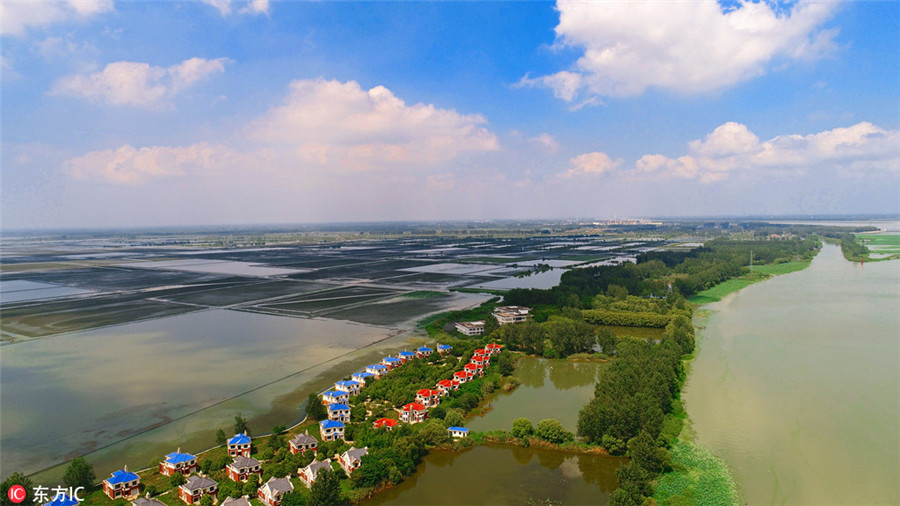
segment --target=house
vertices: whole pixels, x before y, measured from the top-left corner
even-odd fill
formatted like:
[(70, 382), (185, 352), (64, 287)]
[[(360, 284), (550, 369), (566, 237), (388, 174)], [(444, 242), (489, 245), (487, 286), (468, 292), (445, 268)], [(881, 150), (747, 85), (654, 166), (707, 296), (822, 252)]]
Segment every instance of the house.
[(448, 428), (449, 435), (453, 438), (461, 438), (468, 437), (469, 429), (462, 427), (452, 426)]
[(398, 420), (390, 418), (382, 418), (377, 420), (373, 423), (373, 427), (377, 429), (383, 427), (390, 430), (399, 423)]
[(417, 392), (416, 399), (417, 402), (422, 404), (427, 408), (437, 406), (440, 402), (441, 393), (437, 390), (427, 389), (422, 389)]
[(494, 343), (489, 343), (486, 347), (486, 348), (490, 355), (493, 355), (498, 354), (502, 351), (503, 345)]
[(167, 506), (162, 502), (158, 500), (150, 498), (149, 492), (143, 497), (139, 497), (131, 502), (132, 506)]
[(367, 455), (367, 447), (360, 449), (350, 446), (352, 447), (338, 457), (338, 462), (342, 469), (344, 470), (348, 477), (357, 469), (361, 466), (363, 456)]
[(370, 372), (365, 371), (363, 372), (359, 372), (352, 375), (352, 380), (359, 382), (362, 386), (366, 386), (366, 381), (371, 378), (373, 379), (377, 379), (374, 374)]
[(46, 502), (44, 506), (78, 506), (79, 504), (78, 500), (63, 493), (58, 493), (50, 502)]
[(473, 357), (477, 356), (482, 357), (484, 357), (488, 355), (488, 353), (486, 349), (476, 349), (473, 354)]
[(335, 383), (335, 389), (338, 391), (345, 392), (351, 395), (356, 395), (360, 393), (361, 385), (358, 381), (350, 380), (348, 381), (342, 381)]
[(484, 331), (485, 323), (484, 321), (472, 321), (470, 322), (456, 322), (455, 325), (456, 330), (463, 334), (467, 336), (472, 336), (483, 335)]
[(442, 355), (451, 351), (452, 350), (452, 346), (443, 344), (439, 344), (438, 343), (437, 348), (438, 353)]
[(327, 405), (332, 404), (345, 403), (349, 402), (349, 395), (347, 392), (335, 391), (328, 391), (322, 394), (323, 404)]
[(248, 496), (243, 496), (239, 498), (233, 498), (229, 497), (224, 500), (219, 506), (252, 506), (248, 499)]
[(126, 465), (123, 470), (113, 472), (110, 477), (103, 481), (103, 491), (110, 499), (115, 500), (121, 498), (138, 497), (140, 489), (140, 479), (137, 474), (128, 471)]
[(311, 487), (317, 477), (319, 471), (325, 468), (331, 469), (331, 460), (327, 459), (321, 462), (314, 459), (308, 466), (298, 469), (298, 476), (306, 487)]
[(416, 353), (407, 351), (404, 350), (404, 351), (399, 352), (398, 357), (401, 361), (401, 363), (405, 363), (409, 360), (417, 357)]
[(199, 502), (204, 495), (208, 495), (212, 497), (214, 502), (217, 500), (218, 486), (217, 482), (206, 476), (196, 474), (190, 476), (185, 483), (179, 486), (179, 498), (184, 502), (188, 504), (193, 504)]
[(517, 323), (526, 321), (529, 315), (530, 308), (519, 306), (502, 306), (495, 308), (492, 314), (497, 320), (500, 325), (504, 325), (512, 323)]
[(464, 370), (465, 371), (458, 371), (454, 373), (454, 379), (458, 381), (460, 385), (465, 383), (474, 377), (474, 374)]
[(228, 453), (229, 457), (234, 457), (238, 456), (249, 457), (251, 452), (251, 438), (244, 432), (236, 435), (227, 441)]
[(458, 382), (454, 385), (453, 380), (446, 379), (438, 382), (436, 386), (437, 390), (439, 391), (442, 396), (447, 394), (453, 390), (457, 390), (459, 386)]
[(250, 457), (237, 456), (232, 463), (226, 466), (226, 474), (229, 479), (236, 482), (246, 482), (249, 478), (251, 474), (256, 474), (261, 477), (262, 471), (260, 461)]
[(402, 364), (401, 358), (391, 357), (386, 357), (382, 359), (382, 364), (388, 367), (389, 369), (393, 369), (397, 367)]
[(366, 372), (371, 374), (376, 378), (374, 379), (379, 379), (385, 374), (389, 371), (389, 367), (383, 364), (374, 364), (366, 367)]
[(480, 356), (475, 356), (474, 355), (470, 361), (470, 364), (474, 364), (483, 367), (487, 364), (489, 363), (489, 361), (488, 357)]
[(343, 422), (332, 420), (325, 420), (320, 422), (320, 432), (321, 440), (326, 441), (333, 441), (339, 439), (343, 439), (344, 437), (345, 426)]
[(479, 369), (479, 366), (471, 363), (464, 366), (465, 372), (471, 373), (473, 377), (477, 375), (479, 377), (483, 376), (484, 370), (482, 365)]
[(412, 424), (417, 423), (424, 422), (428, 416), (427, 409), (424, 405), (415, 402), (403, 406), (400, 412), (400, 420), (404, 422)]
[(424, 346), (419, 348), (416, 351), (416, 356), (420, 358), (426, 358), (432, 354), (435, 351), (430, 348)]
[(278, 478), (272, 477), (263, 485), (259, 488), (257, 493), (260, 501), (269, 506), (280, 506), (282, 498), (285, 493), (292, 492), (294, 489), (289, 477)]
[(340, 403), (336, 403), (327, 405), (328, 420), (335, 420), (343, 422), (350, 422), (350, 406)]
[(172, 476), (177, 472), (186, 476), (198, 470), (197, 457), (191, 454), (181, 453), (180, 448), (176, 451), (167, 455), (164, 461), (160, 462), (159, 473), (168, 476)]
[(310, 450), (314, 451), (317, 450), (317, 440), (306, 431), (304, 434), (300, 434), (289, 441), (290, 452), (295, 455), (298, 453)]

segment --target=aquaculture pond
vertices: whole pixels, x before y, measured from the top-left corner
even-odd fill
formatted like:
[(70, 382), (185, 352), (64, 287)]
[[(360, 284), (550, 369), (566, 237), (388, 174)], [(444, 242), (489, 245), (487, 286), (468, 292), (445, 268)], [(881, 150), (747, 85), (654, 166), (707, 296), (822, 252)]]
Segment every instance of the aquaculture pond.
[(458, 453), (437, 451), (426, 456), (414, 475), (396, 487), (379, 494), (365, 503), (373, 505), (475, 505), (580, 504), (605, 504), (616, 485), (615, 469), (622, 463), (622, 459), (602, 455), (584, 454), (572, 455), (557, 451), (531, 447), (478, 446)]
[(858, 264), (845, 261), (838, 247), (826, 245), (807, 269), (753, 285), (703, 308), (713, 311), (705, 321), (699, 348), (683, 396), (698, 441), (724, 459), (733, 471), (746, 502), (753, 504), (900, 504), (900, 311), (900, 261)]

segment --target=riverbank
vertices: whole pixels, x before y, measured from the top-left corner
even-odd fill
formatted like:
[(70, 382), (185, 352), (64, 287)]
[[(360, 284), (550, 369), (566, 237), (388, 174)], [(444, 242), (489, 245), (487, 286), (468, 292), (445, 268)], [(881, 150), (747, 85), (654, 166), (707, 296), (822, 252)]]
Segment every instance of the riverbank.
[(811, 260), (803, 260), (801, 261), (793, 261), (779, 264), (761, 265), (753, 266), (750, 273), (723, 282), (690, 297), (688, 301), (695, 305), (701, 305), (718, 301), (728, 295), (753, 284), (767, 280), (775, 276), (803, 270), (810, 265)]

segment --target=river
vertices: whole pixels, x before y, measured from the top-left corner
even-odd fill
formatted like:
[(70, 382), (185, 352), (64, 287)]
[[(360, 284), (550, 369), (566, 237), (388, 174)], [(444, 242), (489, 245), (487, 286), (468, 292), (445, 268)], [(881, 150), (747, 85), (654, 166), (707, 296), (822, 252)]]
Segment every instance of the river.
[(745, 501), (751, 504), (900, 504), (900, 296), (900, 261), (854, 264), (844, 260), (838, 247), (827, 244), (807, 269), (753, 285), (703, 308), (711, 311), (707, 319), (698, 318), (698, 324), (706, 326), (683, 396), (698, 442), (722, 457), (733, 471)]

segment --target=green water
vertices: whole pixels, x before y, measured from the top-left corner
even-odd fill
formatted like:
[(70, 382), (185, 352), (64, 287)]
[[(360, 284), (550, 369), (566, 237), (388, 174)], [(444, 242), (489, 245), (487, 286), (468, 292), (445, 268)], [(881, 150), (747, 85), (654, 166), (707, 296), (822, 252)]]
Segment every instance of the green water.
[(432, 452), (426, 457), (414, 475), (396, 487), (380, 494), (365, 503), (373, 505), (393, 504), (400, 505), (511, 505), (546, 504), (605, 504), (616, 485), (615, 469), (622, 463), (623, 459), (596, 455), (569, 455), (563, 452), (534, 448), (478, 446), (460, 453)]
[(594, 362), (571, 362), (564, 360), (553, 360), (530, 357), (524, 357), (519, 360), (514, 375), (522, 381), (521, 385), (511, 393), (501, 393), (484, 406), (485, 414), (473, 416), (466, 424), (473, 431), (510, 430), (514, 419), (522, 417), (528, 418), (536, 425), (541, 419), (552, 418), (559, 420), (572, 433), (576, 430), (578, 412), (592, 398), (599, 371), (607, 364)]
[(900, 261), (859, 264), (845, 262), (838, 247), (826, 245), (807, 270), (784, 275), (749, 287), (703, 308), (716, 311), (709, 316), (683, 396), (698, 441), (724, 459), (733, 471), (746, 503), (757, 504), (900, 504), (900, 334)]

